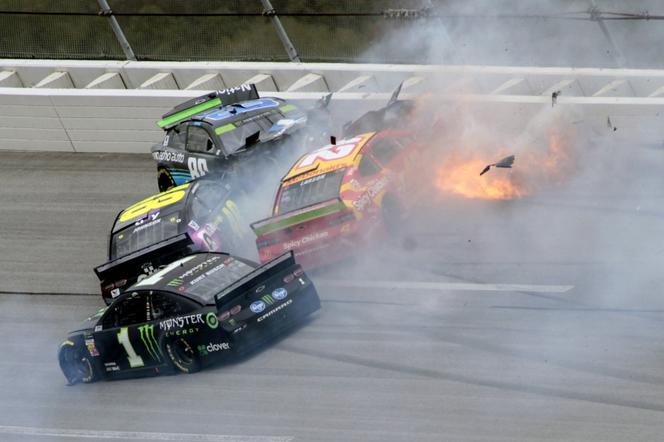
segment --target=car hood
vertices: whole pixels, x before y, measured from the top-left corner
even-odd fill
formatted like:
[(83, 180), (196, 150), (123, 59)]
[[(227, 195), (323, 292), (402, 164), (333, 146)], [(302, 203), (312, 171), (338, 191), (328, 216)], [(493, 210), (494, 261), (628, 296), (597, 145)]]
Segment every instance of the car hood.
[(89, 317), (84, 320), (79, 326), (74, 329), (69, 332), (71, 333), (92, 331), (97, 324), (99, 320), (106, 310), (108, 308), (106, 307), (99, 309), (96, 313)]

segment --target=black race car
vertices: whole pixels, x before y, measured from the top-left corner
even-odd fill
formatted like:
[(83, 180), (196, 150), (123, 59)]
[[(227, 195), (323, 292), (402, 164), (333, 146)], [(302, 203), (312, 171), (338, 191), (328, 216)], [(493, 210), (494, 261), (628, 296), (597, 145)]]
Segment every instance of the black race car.
[(372, 111), (367, 112), (356, 119), (343, 124), (342, 135), (347, 138), (363, 133), (380, 131), (386, 129), (400, 129), (408, 126), (411, 121), (410, 115), (415, 107), (415, 102), (411, 100), (398, 100), (403, 82), (395, 90), (387, 104), (383, 107)]
[(311, 111), (305, 113), (293, 104), (281, 99), (269, 97), (260, 98), (254, 84), (214, 92), (185, 102), (164, 115), (157, 125), (167, 132), (162, 144), (153, 146), (152, 154), (158, 165), (158, 190), (163, 191), (207, 174), (224, 174), (226, 178), (245, 175), (243, 167), (251, 165), (255, 167), (258, 162), (274, 163), (277, 155), (288, 163), (297, 158), (302, 152), (300, 148), (303, 143), (292, 139), (287, 146), (283, 146), (289, 135), (299, 131), (305, 126), (310, 115), (323, 113), (329, 101), (329, 96)]
[(132, 205), (118, 214), (112, 227), (108, 252), (108, 262), (94, 269), (100, 281), (102, 295), (107, 305), (140, 278), (145, 277), (165, 265), (196, 251), (226, 252), (251, 258), (257, 255), (253, 234), (241, 214), (242, 196), (234, 197), (228, 186), (215, 180), (203, 178), (174, 188), (166, 192), (155, 195)]
[(290, 253), (284, 255), (260, 267), (249, 261), (220, 253), (197, 253), (182, 258), (133, 286), (113, 301), (110, 306), (99, 311), (65, 339), (60, 347), (58, 356), (61, 369), (69, 383), (90, 382), (105, 378), (121, 378), (170, 372), (192, 373), (220, 361), (244, 354), (298, 324), (306, 317), (320, 308), (320, 302), (314, 286)]

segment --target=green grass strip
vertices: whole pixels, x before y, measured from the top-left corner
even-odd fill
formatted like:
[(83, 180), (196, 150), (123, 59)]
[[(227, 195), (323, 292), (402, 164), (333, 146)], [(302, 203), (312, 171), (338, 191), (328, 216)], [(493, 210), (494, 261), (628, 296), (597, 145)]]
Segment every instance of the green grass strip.
[(189, 117), (216, 106), (221, 105), (221, 101), (219, 98), (215, 98), (215, 99), (205, 102), (193, 107), (184, 110), (159, 121), (157, 124), (161, 128), (171, 125), (181, 120), (185, 119)]

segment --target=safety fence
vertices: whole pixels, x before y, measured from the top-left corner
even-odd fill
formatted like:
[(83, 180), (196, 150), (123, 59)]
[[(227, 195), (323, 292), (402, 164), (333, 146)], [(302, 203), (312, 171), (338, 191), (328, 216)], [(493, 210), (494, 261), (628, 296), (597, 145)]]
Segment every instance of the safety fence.
[(576, 0), (553, 2), (435, 0), (150, 0), (0, 0), (0, 58), (148, 60), (191, 61), (267, 61), (483, 64), (536, 66), (642, 67), (664, 67), (664, 57), (658, 43), (664, 36), (662, 2), (643, 0), (619, 2)]

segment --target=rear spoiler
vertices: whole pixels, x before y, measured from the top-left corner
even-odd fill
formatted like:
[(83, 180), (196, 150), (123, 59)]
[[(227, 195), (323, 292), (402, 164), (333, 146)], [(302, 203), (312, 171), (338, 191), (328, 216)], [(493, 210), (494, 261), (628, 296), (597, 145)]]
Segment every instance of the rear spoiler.
[(186, 252), (188, 247), (194, 243), (186, 232), (176, 236), (159, 242), (94, 268), (96, 274), (100, 281), (103, 281), (112, 275), (116, 275), (120, 277), (130, 277), (135, 276), (141, 273), (140, 266), (145, 263), (150, 262), (159, 265), (168, 263), (160, 261), (169, 260), (169, 264), (172, 260), (172, 256), (182, 252)]
[(273, 276), (278, 274), (290, 268), (297, 266), (294, 257), (293, 252), (289, 251), (263, 265), (258, 267), (222, 290), (222, 291), (215, 296), (215, 303), (218, 309), (219, 309), (230, 300), (234, 299), (241, 295), (246, 293), (251, 289), (261, 283), (265, 282)]
[(340, 198), (336, 198), (312, 205), (281, 215), (260, 220), (251, 224), (251, 228), (257, 236), (260, 236), (298, 224), (311, 219), (331, 214), (347, 208)]
[(255, 84), (243, 84), (237, 87), (214, 91), (207, 94), (189, 100), (176, 106), (170, 111), (163, 115), (161, 120), (157, 123), (160, 128), (168, 129), (183, 120), (204, 111), (220, 105), (228, 105), (248, 100), (258, 99), (259, 95), (257, 90)]

